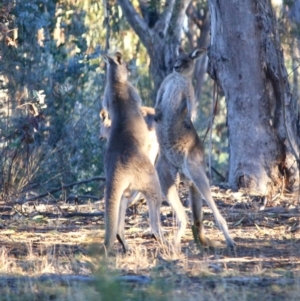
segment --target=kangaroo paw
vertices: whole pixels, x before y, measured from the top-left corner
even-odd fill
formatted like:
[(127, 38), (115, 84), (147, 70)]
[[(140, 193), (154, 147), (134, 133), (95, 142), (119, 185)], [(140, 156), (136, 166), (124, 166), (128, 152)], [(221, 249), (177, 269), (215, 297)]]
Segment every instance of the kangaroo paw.
[(201, 244), (203, 247), (212, 248), (224, 248), (224, 244), (220, 243), (222, 242), (212, 240), (207, 237), (206, 236), (203, 230), (204, 229), (201, 229), (198, 234), (199, 240)]
[(206, 236), (202, 226), (197, 225), (193, 225), (193, 230), (194, 240), (199, 243), (200, 243), (202, 247), (207, 248), (224, 248), (225, 246), (224, 244), (218, 241), (216, 241), (212, 240), (207, 237)]
[(117, 239), (120, 243), (122, 246), (124, 254), (126, 254), (128, 252), (129, 248), (127, 243), (124, 238), (122, 239), (118, 233), (117, 235)]
[(235, 242), (231, 239), (227, 239), (229, 240), (226, 240), (227, 248), (231, 250), (236, 250), (236, 246), (237, 247)]

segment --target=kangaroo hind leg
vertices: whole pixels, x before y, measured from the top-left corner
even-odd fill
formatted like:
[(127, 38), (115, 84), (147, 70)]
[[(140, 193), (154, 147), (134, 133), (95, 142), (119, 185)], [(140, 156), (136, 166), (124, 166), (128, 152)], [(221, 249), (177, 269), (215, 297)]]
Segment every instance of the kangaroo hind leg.
[(188, 218), (184, 208), (181, 202), (177, 191), (176, 184), (176, 177), (177, 171), (169, 165), (166, 158), (162, 155), (160, 155), (157, 161), (156, 166), (157, 171), (162, 191), (165, 197), (175, 212), (176, 217), (178, 222), (178, 228), (177, 232), (175, 236), (175, 246), (178, 247), (180, 246), (181, 238), (185, 231), (187, 226)]
[(130, 200), (123, 194), (123, 196), (122, 196), (119, 208), (119, 212), (118, 225), (117, 232), (116, 236), (123, 248), (123, 252), (126, 253), (129, 249), (128, 245), (125, 239), (125, 216), (127, 207)]
[(129, 195), (126, 191), (123, 195), (120, 204), (119, 217), (117, 234), (117, 238), (118, 240), (121, 244), (123, 248), (124, 253), (126, 253), (129, 249), (128, 245), (125, 239), (125, 221), (126, 209), (130, 206), (134, 204), (139, 200), (142, 198), (142, 194), (140, 192), (136, 191), (131, 191)]
[(218, 242), (210, 240), (205, 234), (205, 232), (203, 222), (202, 201), (202, 197), (198, 190), (194, 185), (195, 184), (191, 183), (189, 185), (189, 200), (192, 213), (193, 220), (193, 224), (196, 230), (196, 234), (200, 242), (203, 247), (211, 247), (215, 248), (219, 246), (221, 246)]
[[(212, 197), (208, 180), (205, 171), (204, 167), (202, 163), (197, 161), (190, 157), (187, 157), (185, 163), (186, 171), (190, 179), (193, 183), (197, 190), (193, 190), (193, 194), (197, 193), (201, 193), (211, 209), (217, 224), (223, 233), (226, 240), (226, 243), (229, 248), (234, 248), (235, 244), (229, 233), (228, 228), (226, 221), (221, 214), (218, 209)], [(194, 223), (199, 221), (200, 225), (200, 231), (203, 231), (202, 227), (202, 214), (199, 210), (195, 212), (195, 218)]]
[(149, 161), (142, 175), (140, 174), (142, 178), (137, 187), (137, 191), (138, 190), (143, 193), (146, 199), (149, 211), (150, 224), (152, 233), (154, 234), (155, 238), (162, 241), (164, 240), (161, 228), (160, 216), (161, 200), (162, 199), (160, 186), (157, 174), (155, 169), (151, 162)]
[[(125, 217), (125, 211), (127, 206), (127, 202), (123, 202), (121, 207), (121, 199), (124, 191), (128, 185), (123, 182), (114, 184), (108, 181), (105, 194), (105, 240), (104, 244), (108, 253), (112, 248), (114, 243), (117, 237), (118, 232), (120, 223), (120, 211), (124, 212), (124, 219)], [(122, 236), (124, 241), (124, 235), (121, 233)]]

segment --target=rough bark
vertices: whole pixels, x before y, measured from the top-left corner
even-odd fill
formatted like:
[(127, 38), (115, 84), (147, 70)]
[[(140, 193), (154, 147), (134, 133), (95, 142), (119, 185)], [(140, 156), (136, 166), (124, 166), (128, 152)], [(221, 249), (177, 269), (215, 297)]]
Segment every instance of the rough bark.
[[(153, 97), (153, 103), (154, 103), (157, 90), (165, 77), (172, 71), (172, 69), (175, 57), (181, 43), (182, 33), (182, 29), (186, 10), (191, 0), (166, 0), (162, 14), (155, 13), (155, 20), (151, 19), (151, 23), (149, 23), (149, 16), (146, 17), (147, 14), (145, 6), (145, 1), (141, 1), (141, 5), (143, 12), (144, 18), (138, 13), (129, 0), (117, 0), (128, 22), (140, 39), (146, 48), (150, 57), (150, 71), (154, 84), (155, 95)], [(150, 11), (153, 15), (153, 10)]]
[(230, 185), (235, 189), (246, 186), (252, 192), (264, 194), (281, 189), (283, 179), (288, 189), (298, 188), (299, 180), (299, 173), (295, 151), (298, 155), (296, 114), (293, 108), (293, 103), (282, 53), (277, 36), (275, 23), (271, 5), (269, 0), (247, 0), (243, 1), (233, 0), (222, 1), (218, 0), (210, 0), (209, 5), (211, 20), (211, 43), (209, 53), (209, 72), (212, 78), (216, 80), (225, 93), (227, 105), (227, 119), (229, 131), (229, 147), (230, 163), (228, 179)]
[(282, 9), (283, 15), (283, 19), (285, 20), (284, 27), (284, 33), (288, 38), (290, 46), (290, 54), (292, 61), (292, 74), (288, 75), (293, 77), (292, 91), (295, 101), (295, 106), (298, 113), (298, 100), (300, 99), (299, 84), (299, 68), (300, 46), (300, 30), (299, 32), (300, 24), (300, 2), (295, 0), (296, 1), (292, 1)]

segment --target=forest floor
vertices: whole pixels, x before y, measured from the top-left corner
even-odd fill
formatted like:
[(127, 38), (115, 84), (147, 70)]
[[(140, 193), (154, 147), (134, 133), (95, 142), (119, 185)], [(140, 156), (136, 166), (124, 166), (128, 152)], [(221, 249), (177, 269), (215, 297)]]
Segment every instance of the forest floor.
[[(300, 295), (300, 225), (299, 196), (294, 194), (279, 195), (263, 208), (260, 197), (252, 196), (243, 191), (235, 192), (217, 187), (212, 187), (212, 194), (221, 212), (227, 221), (230, 233), (237, 244), (235, 252), (224, 248), (216, 250), (200, 250), (194, 243), (190, 224), (183, 238), (181, 252), (161, 245), (148, 234), (149, 224), (146, 202), (142, 201), (127, 210), (126, 227), (125, 233), (131, 251), (124, 256), (120, 244), (116, 242), (114, 249), (116, 255), (105, 259), (101, 258), (97, 252), (104, 235), (104, 202), (57, 202), (43, 200), (12, 206), (5, 202), (0, 203), (0, 292), (0, 300), (99, 300), (99, 293), (102, 300), (250, 300), (257, 298), (261, 300), (298, 300)], [(165, 201), (161, 209), (163, 227), (167, 236), (171, 241), (177, 226), (171, 209)], [(212, 213), (205, 203), (203, 210), (207, 236), (215, 240), (224, 241), (221, 231), (216, 227)], [(189, 215), (186, 192), (182, 188), (181, 198)]]

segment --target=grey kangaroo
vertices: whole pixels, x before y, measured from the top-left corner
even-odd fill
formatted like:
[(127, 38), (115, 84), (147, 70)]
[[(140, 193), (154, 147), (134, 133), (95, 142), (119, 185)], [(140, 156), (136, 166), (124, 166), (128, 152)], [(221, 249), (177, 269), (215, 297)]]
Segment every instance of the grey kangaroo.
[[(143, 106), (141, 106), (141, 111), (147, 126), (148, 131), (147, 132), (148, 140), (147, 155), (153, 165), (154, 165), (158, 155), (159, 147), (156, 135), (155, 126), (154, 115), (155, 117), (155, 112), (154, 108)], [(105, 109), (102, 109), (99, 114), (100, 120), (100, 140), (109, 140), (111, 129), (111, 120), (108, 113)], [(124, 198), (124, 202), (128, 202), (127, 206), (131, 206), (139, 200), (143, 198), (142, 194), (136, 191), (132, 191), (130, 196), (128, 199)]]
[(107, 66), (107, 79), (104, 93), (103, 106), (108, 112), (111, 120), (111, 128), (104, 163), (106, 178), (105, 209), (105, 240), (104, 245), (107, 252), (111, 250), (116, 238), (122, 244), (124, 252), (128, 251), (128, 246), (125, 240), (124, 233), (124, 227), (125, 211), (128, 203), (121, 198), (130, 196), (130, 191), (135, 190), (140, 191), (145, 196), (149, 210), (150, 223), (152, 232), (156, 238), (161, 239), (162, 235), (160, 222), (161, 190), (156, 170), (147, 155), (148, 142), (147, 127), (140, 108), (141, 100), (137, 91), (128, 80), (128, 75), (127, 64), (123, 59), (121, 54), (117, 52), (114, 56), (105, 55), (103, 56)]
[(223, 232), (228, 247), (233, 248), (235, 244), (228, 231), (227, 223), (220, 213), (211, 195), (209, 183), (205, 172), (204, 153), (203, 146), (197, 134), (192, 121), (195, 105), (194, 91), (191, 79), (193, 74), (195, 61), (207, 50), (201, 48), (195, 50), (188, 54), (182, 53), (176, 58), (174, 66), (173, 72), (165, 78), (160, 87), (157, 95), (155, 108), (156, 132), (160, 148), (160, 154), (156, 165), (163, 193), (175, 211), (179, 224), (179, 229), (175, 239), (176, 244), (180, 243), (182, 235), (186, 229), (187, 217), (184, 211), (177, 192), (175, 184), (175, 179), (178, 172), (188, 184), (189, 188), (189, 199), (192, 212), (194, 226), (196, 227), (198, 236), (200, 241), (203, 246), (217, 247), (220, 245), (206, 237), (203, 226), (202, 203), (201, 195), (204, 197), (212, 211), (218, 226)]

